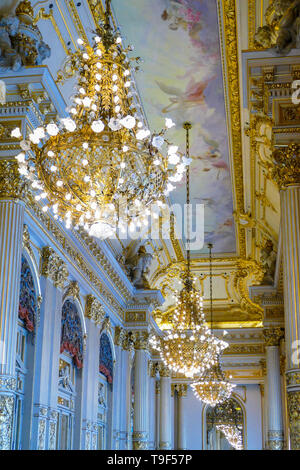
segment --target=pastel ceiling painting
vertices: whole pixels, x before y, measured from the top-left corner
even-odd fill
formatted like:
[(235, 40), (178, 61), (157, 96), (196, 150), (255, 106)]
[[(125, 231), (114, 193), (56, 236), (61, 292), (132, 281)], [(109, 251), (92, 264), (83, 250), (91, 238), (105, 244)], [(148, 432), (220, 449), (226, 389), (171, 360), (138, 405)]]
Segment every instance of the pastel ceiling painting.
[[(141, 69), (136, 75), (136, 79), (144, 109), (151, 130), (160, 130), (166, 117), (170, 117), (176, 124), (171, 137), (174, 143), (184, 152), (185, 148), (185, 134), (181, 124), (188, 119), (193, 125), (190, 138), (192, 162), (191, 167), (191, 199), (194, 204), (204, 204), (204, 243), (213, 242), (215, 252), (231, 253), (236, 251), (230, 169), (229, 164), (227, 131), (217, 9), (217, 2), (212, 0), (114, 0), (113, 5), (115, 16), (125, 43), (134, 44), (134, 54), (142, 58)], [(185, 180), (184, 178), (170, 195), (170, 204), (185, 203)], [(201, 251), (206, 252), (205, 245)]]

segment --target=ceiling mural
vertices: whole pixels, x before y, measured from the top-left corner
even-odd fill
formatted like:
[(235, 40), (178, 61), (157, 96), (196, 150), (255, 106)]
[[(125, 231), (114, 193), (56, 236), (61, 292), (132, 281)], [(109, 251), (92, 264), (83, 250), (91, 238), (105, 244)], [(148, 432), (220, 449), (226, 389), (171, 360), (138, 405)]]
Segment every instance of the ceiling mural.
[[(220, 47), (217, 8), (216, 0), (126, 0), (113, 0), (113, 6), (115, 15), (125, 43), (134, 44), (134, 55), (142, 57), (141, 69), (135, 76), (147, 119), (152, 130), (158, 130), (162, 127), (165, 117), (171, 117), (176, 124), (170, 139), (179, 146), (181, 151), (185, 151), (185, 134), (181, 124), (188, 119), (193, 125), (191, 136), (191, 155), (193, 159), (191, 166), (191, 199), (194, 204), (204, 204), (205, 243), (212, 242), (216, 253), (232, 253), (236, 251), (231, 182), (228, 151), (228, 144)], [(170, 204), (185, 203), (185, 180), (184, 178), (170, 195)], [(196, 254), (207, 252), (205, 247)]]

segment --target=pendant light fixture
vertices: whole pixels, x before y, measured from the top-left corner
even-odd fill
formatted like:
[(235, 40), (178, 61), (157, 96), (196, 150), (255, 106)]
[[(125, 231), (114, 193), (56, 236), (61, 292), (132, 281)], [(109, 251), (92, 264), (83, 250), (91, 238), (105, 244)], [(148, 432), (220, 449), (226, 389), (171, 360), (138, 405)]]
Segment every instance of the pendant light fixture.
[[(186, 173), (187, 235), (187, 252), (186, 271), (183, 290), (175, 293), (176, 302), (176, 306), (172, 322), (172, 328), (164, 331), (162, 336), (154, 335), (151, 339), (152, 346), (160, 352), (161, 359), (167, 367), (175, 372), (181, 373), (188, 377), (193, 378), (196, 374), (203, 373), (215, 363), (217, 355), (221, 353), (227, 346), (226, 342), (215, 337), (205, 323), (205, 318), (203, 310), (203, 299), (195, 287), (195, 283), (191, 273), (190, 244), (190, 168), (188, 165)], [(183, 126), (186, 132), (186, 157), (189, 161), (189, 132), (192, 126), (189, 122), (185, 122)]]
[[(215, 357), (214, 361), (211, 365), (204, 373), (197, 382), (190, 384), (196, 397), (203, 402), (213, 407), (217, 404), (221, 403), (230, 398), (232, 391), (236, 385), (227, 381), (221, 367), (220, 360), (220, 352)], [(210, 276), (210, 306), (211, 328), (211, 334), (213, 334), (213, 319), (212, 274), (212, 244), (208, 244), (209, 252)]]

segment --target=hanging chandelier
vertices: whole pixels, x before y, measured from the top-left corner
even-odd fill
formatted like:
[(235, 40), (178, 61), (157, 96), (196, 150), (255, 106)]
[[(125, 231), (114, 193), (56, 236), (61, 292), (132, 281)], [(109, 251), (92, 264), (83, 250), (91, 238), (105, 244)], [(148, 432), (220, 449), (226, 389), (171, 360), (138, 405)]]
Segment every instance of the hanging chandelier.
[[(188, 166), (186, 174), (187, 231), (187, 266), (184, 287), (181, 291), (175, 293), (176, 301), (176, 306), (172, 323), (172, 329), (164, 331), (163, 336), (159, 336), (153, 335), (150, 340), (153, 348), (159, 351), (162, 360), (167, 367), (175, 372), (181, 373), (188, 377), (192, 378), (196, 374), (202, 374), (215, 363), (217, 357), (228, 345), (226, 342), (215, 337), (205, 323), (205, 318), (203, 310), (203, 299), (196, 289), (191, 275), (190, 260), (190, 222), (189, 218), (190, 190), (190, 171)], [(183, 124), (186, 131), (186, 155), (189, 160), (189, 131), (191, 128), (191, 124), (187, 122)]]
[[(196, 397), (203, 402), (213, 407), (217, 404), (224, 402), (231, 396), (232, 391), (236, 385), (227, 381), (220, 365), (220, 353), (218, 353), (212, 366), (205, 371), (197, 382), (190, 384)], [(213, 329), (213, 319), (212, 296), (212, 257), (211, 253), (212, 249), (212, 244), (208, 244), (209, 250), (210, 274), (210, 300), (211, 322), (211, 332)]]
[(68, 57), (69, 76), (78, 72), (77, 86), (69, 109), (70, 117), (34, 129), (25, 141), (19, 128), (13, 129), (12, 136), (20, 139), (22, 152), (17, 156), (20, 173), (28, 179), (36, 193), (35, 199), (44, 201), (43, 212), (52, 209), (56, 218), (65, 222), (67, 228), (81, 226), (92, 235), (102, 238), (113, 235), (117, 230), (126, 231), (127, 225), (131, 228), (147, 225), (151, 207), (159, 210), (165, 197), (176, 187), (171, 184), (180, 181), (188, 163), (186, 159), (177, 153), (178, 147), (170, 144), (165, 137), (166, 130), (175, 125), (168, 117), (165, 121), (165, 127), (161, 132), (151, 135), (136, 110), (136, 101), (131, 72), (130, 61), (139, 59), (128, 59), (128, 54), (133, 47), (123, 48), (119, 33), (112, 28), (110, 0), (106, 0), (105, 21), (96, 29), (93, 46), (80, 39), (77, 41), (79, 48)]

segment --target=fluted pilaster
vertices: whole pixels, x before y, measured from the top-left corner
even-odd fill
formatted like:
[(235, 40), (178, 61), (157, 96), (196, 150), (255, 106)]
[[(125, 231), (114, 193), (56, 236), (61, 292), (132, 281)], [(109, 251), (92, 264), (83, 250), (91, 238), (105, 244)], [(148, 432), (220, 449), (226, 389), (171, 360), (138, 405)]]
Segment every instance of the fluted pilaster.
[(136, 450), (144, 450), (148, 448), (148, 439), (149, 441), (148, 428), (149, 400), (148, 399), (149, 390), (148, 365), (149, 356), (148, 349), (148, 332), (142, 332), (136, 335), (135, 348), (134, 375), (134, 406), (133, 429), (133, 434), (132, 438), (133, 442), (133, 448)]
[[(16, 387), (15, 374), (17, 329), (20, 279), (24, 212), (24, 203), (17, 199), (3, 199), (0, 199), (0, 291), (1, 293), (0, 314), (0, 402), (1, 414), (0, 441), (0, 449), (10, 449), (12, 444), (12, 430), (14, 403), (14, 392)], [(2, 182), (0, 185), (0, 198), (3, 192)], [(0, 171), (0, 179), (3, 177)]]
[(161, 365), (160, 370), (160, 428), (159, 449), (164, 450), (171, 449), (171, 375), (169, 369)]
[(287, 391), (290, 431), (291, 448), (300, 450), (300, 383), (296, 384), (292, 378), (300, 373), (300, 259), (300, 146), (297, 144), (292, 144), (288, 146), (276, 149), (273, 154), (274, 167), (272, 175), (279, 187), (280, 191), (281, 213), (281, 225), (283, 260), (284, 297), (285, 321), (286, 367)]

